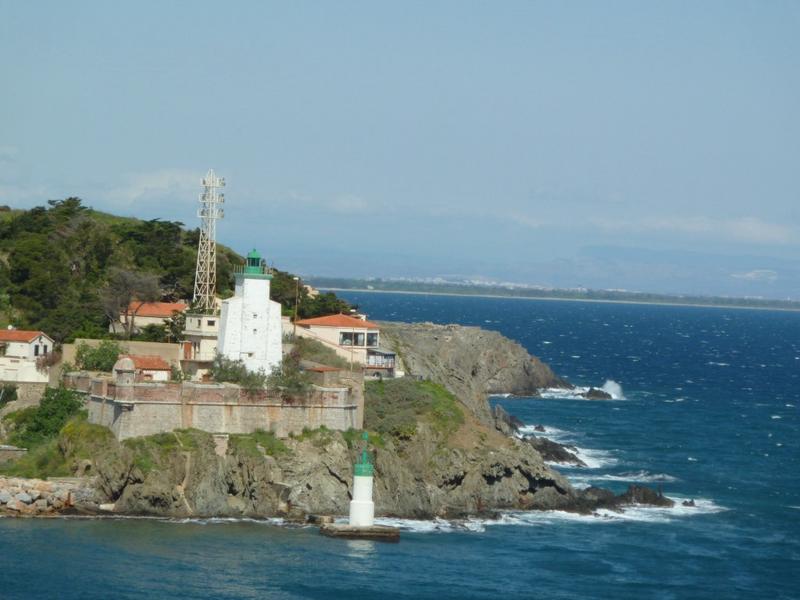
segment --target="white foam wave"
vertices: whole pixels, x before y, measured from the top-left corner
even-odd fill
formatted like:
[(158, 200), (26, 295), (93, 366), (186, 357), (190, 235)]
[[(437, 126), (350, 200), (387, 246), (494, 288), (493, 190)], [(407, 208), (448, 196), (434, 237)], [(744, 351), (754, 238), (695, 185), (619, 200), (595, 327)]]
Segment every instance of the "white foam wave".
[[(572, 389), (554, 388), (547, 388), (540, 390), (539, 396), (544, 399), (579, 400), (587, 400), (583, 395), (590, 391), (593, 387), (585, 386), (576, 386)], [(607, 379), (599, 389), (609, 394), (613, 400), (626, 400), (621, 385), (613, 380)]]
[(585, 463), (586, 467), (577, 467), (568, 463), (558, 463), (547, 461), (550, 465), (558, 466), (564, 468), (574, 468), (581, 469), (585, 468), (592, 469), (599, 469), (617, 464), (618, 460), (612, 456), (610, 452), (603, 450), (592, 449), (575, 446), (571, 446), (569, 450)]
[(544, 431), (535, 430), (538, 425), (526, 425), (519, 428), (519, 434), (523, 437), (532, 436), (530, 435), (547, 437), (547, 438), (560, 443), (566, 438), (572, 435), (571, 432), (553, 427), (549, 426), (542, 426)]
[(570, 482), (583, 483), (598, 481), (631, 482), (634, 483), (655, 483), (674, 482), (679, 480), (675, 477), (664, 473), (651, 473), (642, 469), (641, 471), (615, 474), (604, 474), (594, 475), (590, 474), (580, 475), (570, 475)]
[(683, 506), (683, 501), (688, 499), (680, 497), (671, 497), (676, 504), (672, 507), (657, 507), (638, 505), (627, 506), (620, 511), (600, 509), (590, 514), (580, 514), (563, 511), (509, 511), (500, 513), (496, 519), (470, 519), (458, 521), (448, 521), (440, 519), (429, 521), (402, 519), (376, 518), (377, 524), (394, 526), (406, 531), (418, 533), (445, 533), (458, 531), (483, 532), (487, 527), (498, 526), (546, 526), (566, 522), (589, 523), (616, 523), (630, 521), (665, 523), (675, 519), (715, 513), (728, 510), (708, 499), (694, 499), (694, 506)]
[(610, 395), (613, 399), (618, 400), (625, 399), (622, 389), (621, 385), (614, 380), (608, 379), (604, 384), (601, 389)]

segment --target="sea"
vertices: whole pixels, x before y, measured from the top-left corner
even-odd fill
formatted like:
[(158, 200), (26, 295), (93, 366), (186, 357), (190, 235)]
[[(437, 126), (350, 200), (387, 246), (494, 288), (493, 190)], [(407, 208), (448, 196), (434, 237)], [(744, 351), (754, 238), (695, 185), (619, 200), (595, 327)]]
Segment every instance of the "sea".
[(590, 401), (553, 389), (536, 398), (495, 397), (490, 400), (526, 422), (525, 433), (540, 424), (551, 439), (575, 446), (587, 468), (556, 466), (577, 486), (600, 485), (620, 492), (633, 483), (655, 487), (677, 502), (672, 509), (636, 507), (587, 517), (560, 512), (502, 512), (494, 519), (417, 521), (384, 519), (403, 529), (400, 544), (327, 539), (311, 528), (270, 521), (210, 519), (0, 519), (0, 599), (203, 598), (349, 598), (714, 598), (800, 598), (800, 313), (760, 310), (425, 295), (346, 292), (341, 294), (375, 319), (472, 325), (498, 331), (518, 342), (576, 385), (602, 387), (614, 396), (610, 401)]

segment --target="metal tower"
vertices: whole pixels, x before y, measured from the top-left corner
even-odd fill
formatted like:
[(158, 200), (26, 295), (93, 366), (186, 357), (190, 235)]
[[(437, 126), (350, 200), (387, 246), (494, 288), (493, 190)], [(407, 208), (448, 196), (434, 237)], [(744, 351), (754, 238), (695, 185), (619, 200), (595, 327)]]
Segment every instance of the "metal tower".
[(215, 238), (216, 220), (223, 218), (224, 212), (221, 206), (224, 202), (224, 195), (217, 190), (225, 186), (224, 178), (217, 177), (211, 168), (202, 180), (203, 190), (199, 197), (200, 207), (197, 213), (201, 220), (201, 225), (196, 267), (196, 271), (193, 301), (196, 308), (203, 311), (213, 311), (215, 307), (216, 277), (216, 242)]

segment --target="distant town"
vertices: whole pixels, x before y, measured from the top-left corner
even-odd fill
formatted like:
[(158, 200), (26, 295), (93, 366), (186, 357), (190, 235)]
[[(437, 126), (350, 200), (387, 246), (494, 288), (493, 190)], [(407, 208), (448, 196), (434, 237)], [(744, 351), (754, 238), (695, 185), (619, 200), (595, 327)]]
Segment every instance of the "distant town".
[(657, 304), (762, 309), (800, 311), (800, 301), (788, 299), (784, 300), (755, 297), (741, 297), (661, 294), (618, 289), (556, 288), (528, 284), (469, 279), (421, 278), (372, 278), (360, 279), (308, 276), (307, 281), (320, 290), (333, 291), (389, 292), (522, 298), (529, 299)]

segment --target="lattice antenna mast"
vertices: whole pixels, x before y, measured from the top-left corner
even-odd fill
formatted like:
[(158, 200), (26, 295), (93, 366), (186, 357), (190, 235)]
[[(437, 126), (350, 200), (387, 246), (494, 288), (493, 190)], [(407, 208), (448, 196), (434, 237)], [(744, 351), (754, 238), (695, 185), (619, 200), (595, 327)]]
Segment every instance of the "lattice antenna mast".
[(198, 216), (201, 220), (201, 225), (197, 259), (193, 302), (198, 309), (205, 311), (213, 311), (215, 307), (216, 277), (216, 220), (223, 218), (224, 212), (221, 206), (224, 202), (224, 194), (220, 193), (219, 189), (225, 186), (225, 178), (217, 177), (211, 168), (202, 180), (203, 190), (199, 197), (200, 207), (198, 211)]

